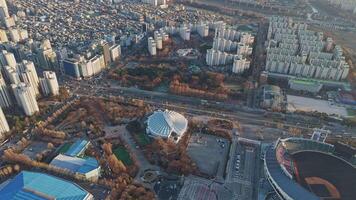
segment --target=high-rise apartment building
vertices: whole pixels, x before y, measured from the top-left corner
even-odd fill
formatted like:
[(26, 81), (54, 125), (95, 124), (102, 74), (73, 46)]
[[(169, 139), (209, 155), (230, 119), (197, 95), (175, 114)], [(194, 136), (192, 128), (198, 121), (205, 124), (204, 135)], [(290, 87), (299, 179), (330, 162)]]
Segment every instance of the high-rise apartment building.
[(45, 96), (52, 95), (58, 95), (59, 93), (59, 88), (58, 83), (55, 72), (51, 71), (44, 71), (43, 74), (43, 78), (40, 79), (40, 83), (42, 91), (42, 92)]
[(25, 60), (23, 60), (21, 64), (19, 66), (19, 72), (20, 78), (22, 81), (22, 82), (30, 84), (35, 95), (36, 97), (39, 93), (39, 79), (33, 62)]
[(10, 129), (7, 121), (3, 112), (1, 108), (0, 109), (0, 138), (4, 137), (3, 136), (3, 133), (5, 133), (9, 131), (10, 131)]
[(6, 0), (0, 0), (0, 18), (3, 22), (8, 16), (9, 18), (9, 14), (7, 5)]
[(14, 95), (18, 105), (23, 109), (24, 113), (28, 116), (30, 116), (39, 111), (39, 108), (34, 94), (30, 84), (22, 83), (16, 84), (18, 85), (12, 84), (11, 86), (13, 90)]
[(0, 107), (3, 108), (7, 108), (11, 106), (12, 105), (12, 101), (8, 88), (2, 75), (0, 73)]

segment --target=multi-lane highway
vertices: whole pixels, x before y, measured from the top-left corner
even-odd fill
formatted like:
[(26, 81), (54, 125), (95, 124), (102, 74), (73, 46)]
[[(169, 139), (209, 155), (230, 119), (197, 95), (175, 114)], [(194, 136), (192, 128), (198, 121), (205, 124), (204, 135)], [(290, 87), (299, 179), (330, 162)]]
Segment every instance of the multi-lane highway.
[[(143, 90), (137, 88), (131, 87), (113, 86), (109, 87), (81, 82), (79, 85), (75, 86), (74, 93), (83, 96), (101, 96), (105, 97), (112, 96), (122, 96), (132, 98), (143, 99), (147, 103), (154, 107), (161, 108), (169, 108), (183, 112), (189, 115), (205, 115), (223, 118), (241, 122), (244, 123), (254, 124), (263, 126), (268, 125), (275, 127), (282, 122), (285, 128), (293, 127), (311, 131), (313, 127), (310, 126), (306, 123), (301, 123), (297, 121), (275, 121), (272, 117), (265, 118), (267, 111), (256, 109), (252, 109), (247, 107), (226, 102), (207, 101), (203, 101), (199, 98), (180, 96), (168, 93)], [(291, 118), (293, 114), (286, 114), (286, 118), (290, 115)]]

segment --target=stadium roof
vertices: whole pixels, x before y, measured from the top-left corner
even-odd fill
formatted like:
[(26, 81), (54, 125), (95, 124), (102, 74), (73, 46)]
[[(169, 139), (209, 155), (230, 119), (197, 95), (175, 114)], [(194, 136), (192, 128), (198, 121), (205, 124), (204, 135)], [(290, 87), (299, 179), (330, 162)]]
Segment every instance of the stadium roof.
[(305, 189), (300, 185), (292, 179), (289, 178), (283, 171), (276, 157), (276, 152), (274, 148), (270, 148), (266, 151), (265, 158), (265, 163), (268, 173), (269, 176), (277, 187), (292, 199), (297, 200), (319, 200), (320, 198)]
[(310, 150), (319, 151), (329, 153), (333, 153), (334, 149), (333, 145), (326, 143), (314, 140), (302, 138), (296, 138), (290, 137), (292, 138), (281, 139), (279, 144), (280, 144), (289, 152), (287, 153), (293, 154), (299, 151), (303, 151)]
[(78, 140), (73, 144), (72, 144), (70, 148), (69, 148), (65, 154), (69, 156), (75, 157), (76, 156), (77, 156), (83, 152), (86, 148), (89, 143), (89, 141), (85, 140)]
[(186, 118), (182, 115), (176, 112), (167, 110), (163, 111), (159, 110), (155, 111), (152, 115), (148, 117), (147, 124), (147, 128), (150, 134), (154, 135), (155, 136), (165, 137), (165, 138), (169, 137), (173, 133), (172, 132), (176, 133), (179, 137), (185, 133), (187, 129), (188, 125), (188, 122)]
[(25, 171), (23, 171), (20, 173), (0, 190), (0, 199), (4, 199), (9, 200), (13, 199), (16, 200), (46, 200), (50, 199), (63, 200), (83, 200), (92, 195), (77, 185), (68, 181), (60, 179), (56, 177), (47, 174)]
[(82, 174), (85, 174), (89, 172), (98, 168), (99, 166), (99, 164), (97, 160), (93, 158), (90, 157), (86, 158), (73, 157), (61, 154), (60, 154), (54, 158), (50, 164), (51, 165), (70, 170), (70, 171)]

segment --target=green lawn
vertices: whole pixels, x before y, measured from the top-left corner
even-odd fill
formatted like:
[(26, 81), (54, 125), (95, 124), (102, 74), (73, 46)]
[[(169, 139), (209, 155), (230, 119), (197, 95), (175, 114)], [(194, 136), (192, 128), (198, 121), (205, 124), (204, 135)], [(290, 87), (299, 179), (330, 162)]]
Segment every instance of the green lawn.
[(117, 147), (113, 152), (117, 158), (123, 162), (125, 166), (129, 166), (129, 165), (133, 164), (133, 161), (132, 161), (128, 152), (124, 147), (120, 146), (121, 147)]
[(151, 143), (150, 140), (146, 134), (142, 133), (141, 133), (137, 135), (138, 142), (140, 146), (145, 146)]
[(61, 154), (62, 154), (68, 151), (69, 148), (71, 147), (72, 143), (64, 143), (66, 144), (62, 145), (58, 152)]

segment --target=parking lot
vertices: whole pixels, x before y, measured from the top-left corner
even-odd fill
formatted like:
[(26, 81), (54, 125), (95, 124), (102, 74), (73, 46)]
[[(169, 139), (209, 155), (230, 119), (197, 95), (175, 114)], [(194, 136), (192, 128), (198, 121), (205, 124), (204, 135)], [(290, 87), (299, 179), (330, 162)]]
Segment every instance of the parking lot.
[(47, 149), (47, 143), (43, 142), (36, 141), (32, 141), (32, 143), (23, 151), (24, 152), (22, 153), (30, 158), (35, 160), (36, 159), (36, 155)]
[(200, 171), (206, 175), (214, 177), (223, 178), (225, 167), (227, 160), (227, 156), (229, 151), (230, 143), (227, 139), (211, 135), (194, 133), (190, 139), (187, 150), (189, 155), (197, 165)]
[(227, 169), (227, 177), (226, 181), (231, 184), (235, 186), (237, 192), (237, 196), (238, 196), (242, 199), (253, 199), (255, 195), (255, 191), (256, 182), (259, 178), (259, 162), (260, 157), (259, 148), (260, 145), (258, 141), (244, 139), (240, 139), (234, 143), (233, 143), (230, 154), (230, 158), (229, 165)]
[(176, 179), (172, 179), (162, 178), (155, 184), (154, 189), (157, 195), (159, 200), (173, 199), (177, 199), (180, 191), (182, 187), (182, 184), (178, 178)]

